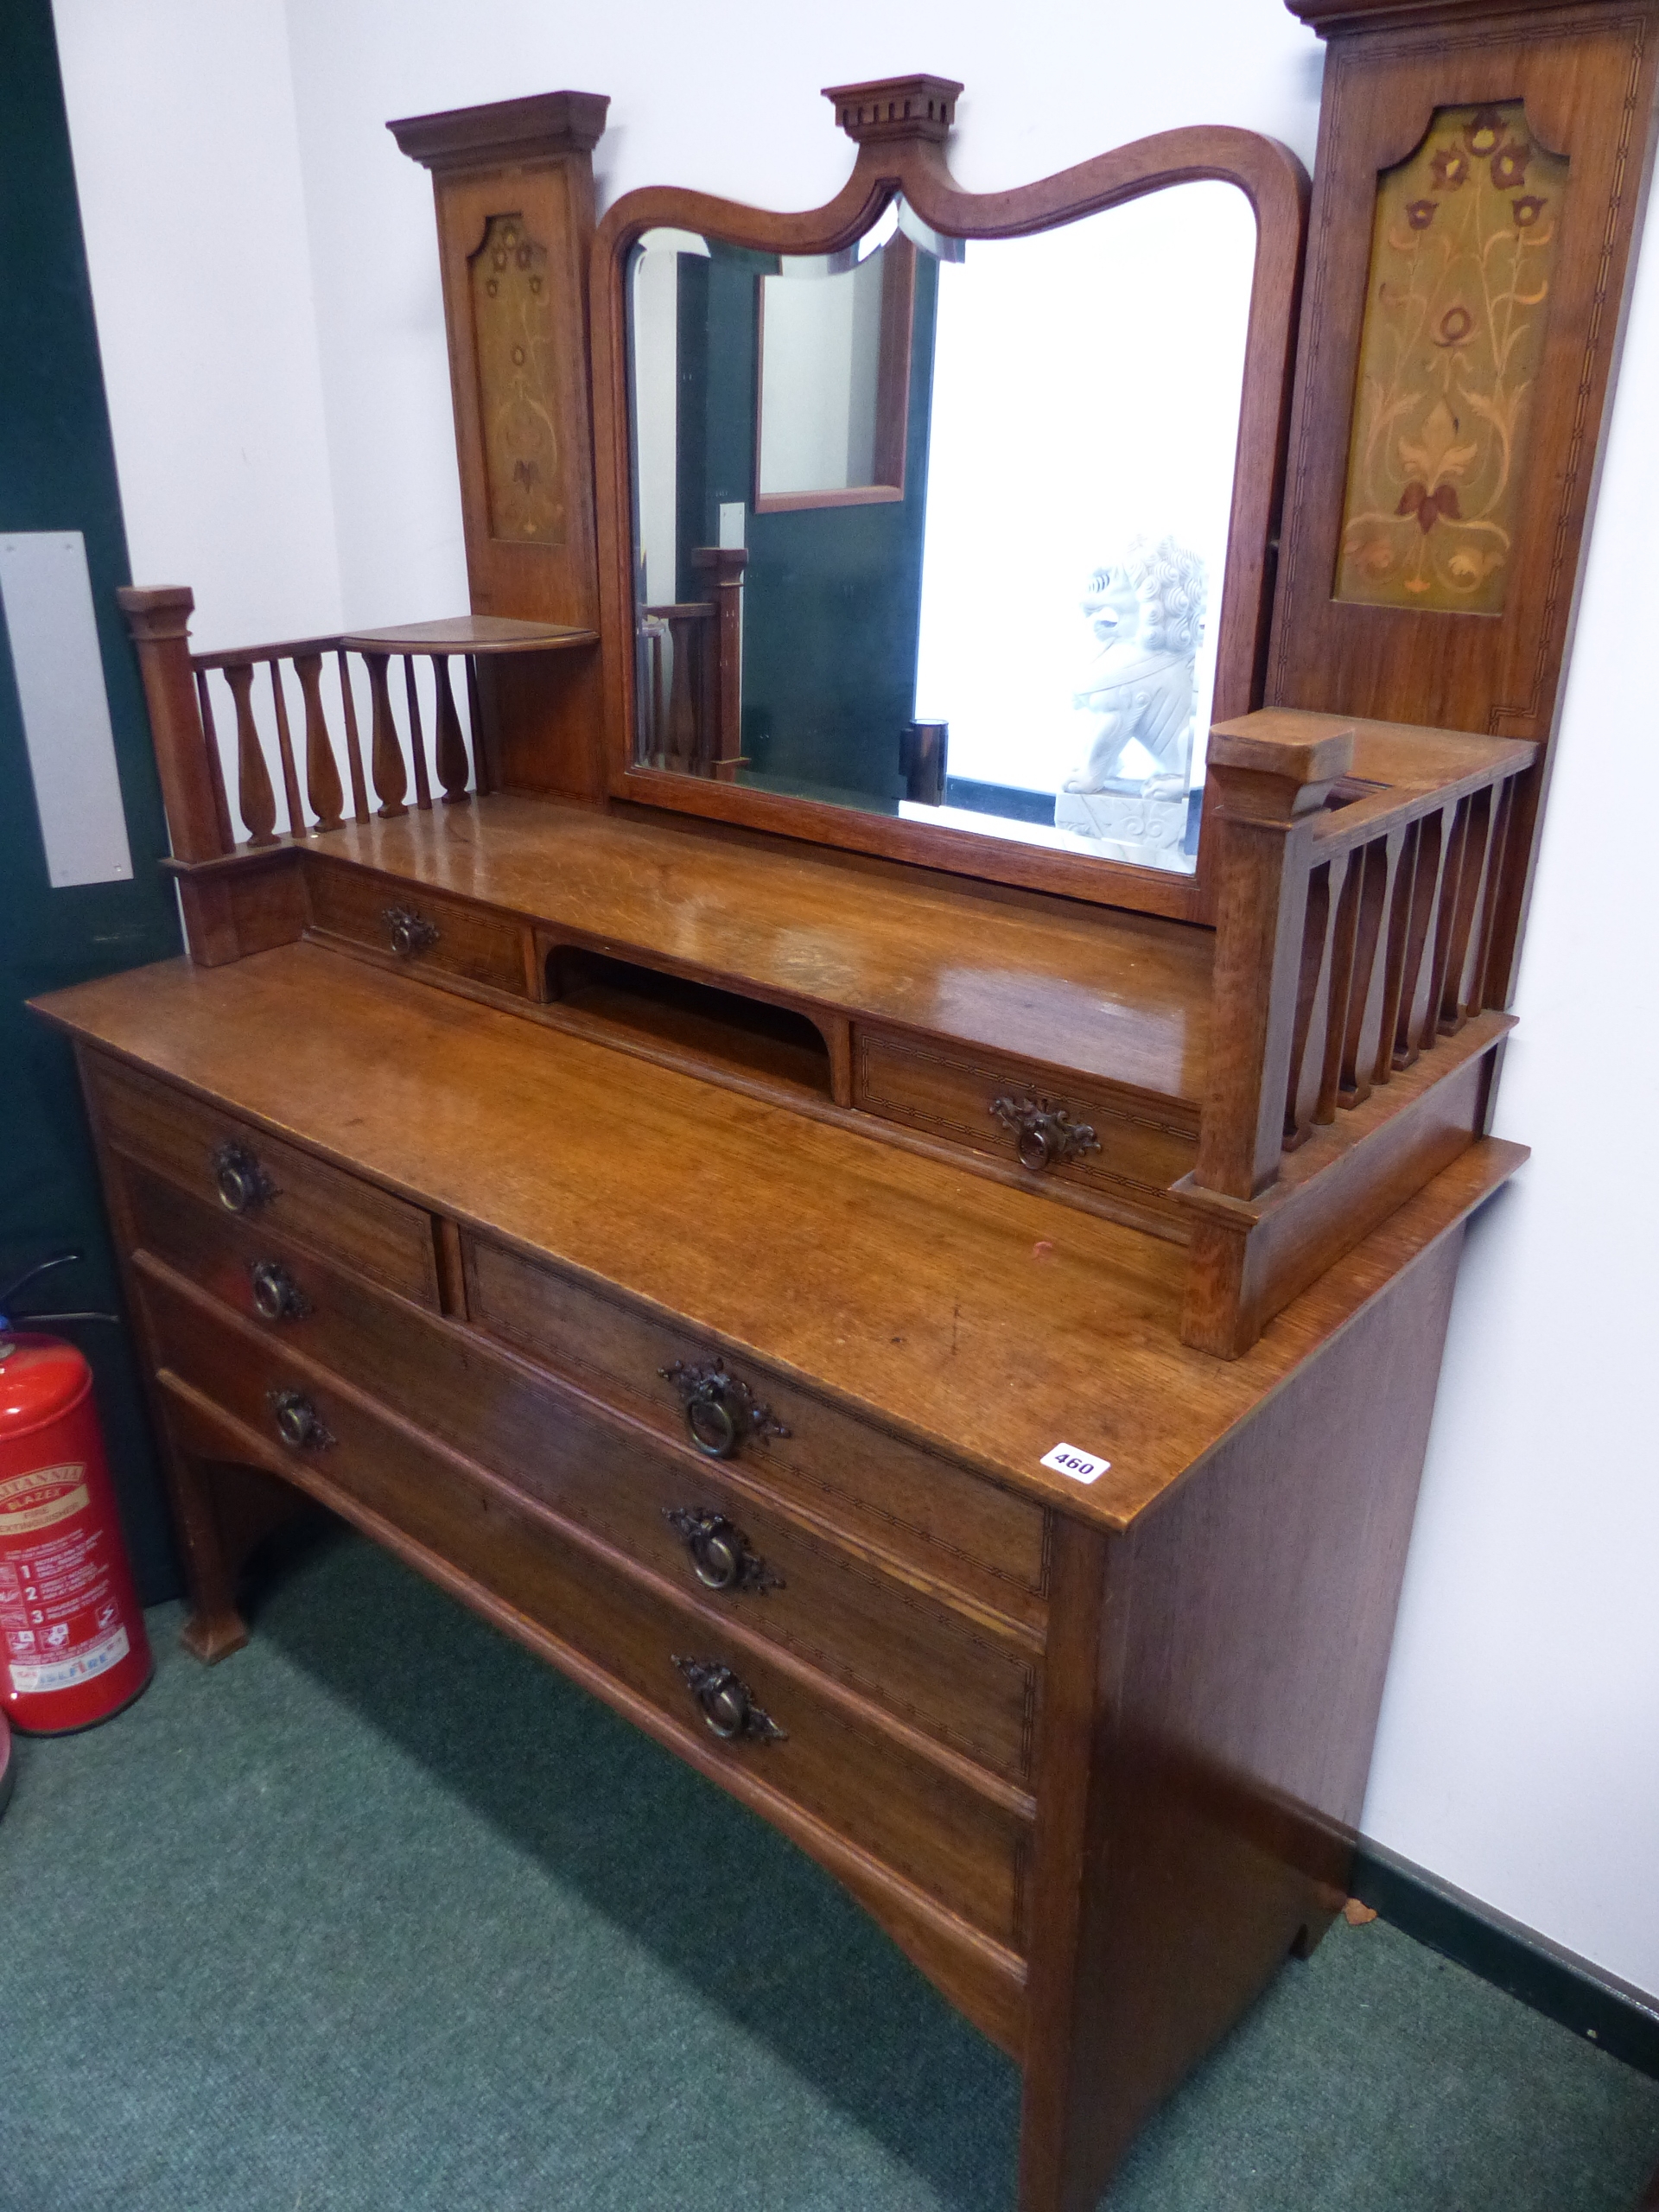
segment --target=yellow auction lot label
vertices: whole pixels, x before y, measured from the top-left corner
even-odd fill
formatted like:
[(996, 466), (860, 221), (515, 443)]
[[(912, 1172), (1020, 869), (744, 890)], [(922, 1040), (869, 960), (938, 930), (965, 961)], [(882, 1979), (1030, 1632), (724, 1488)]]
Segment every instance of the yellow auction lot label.
[(0, 1483), (0, 1537), (10, 1537), (39, 1530), (71, 1517), (87, 1509), (89, 1494), (82, 1478), (86, 1472), (85, 1463), (69, 1463), (34, 1470)]

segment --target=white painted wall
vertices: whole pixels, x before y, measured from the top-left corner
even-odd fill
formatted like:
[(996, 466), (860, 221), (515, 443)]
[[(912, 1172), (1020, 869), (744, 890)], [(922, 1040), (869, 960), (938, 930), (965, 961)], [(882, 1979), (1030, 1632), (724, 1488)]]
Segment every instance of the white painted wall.
[[(211, 642), (266, 635), (344, 620), (413, 619), (462, 607), (464, 576), (429, 181), (396, 153), (385, 118), (567, 85), (611, 92), (613, 127), (598, 150), (601, 194), (670, 181), (788, 207), (821, 201), (843, 180), (852, 157), (817, 88), (926, 66), (966, 79), (952, 161), (976, 189), (1030, 179), (1141, 133), (1192, 121), (1230, 121), (1280, 136), (1312, 160), (1319, 48), (1273, 0), (1180, 0), (1179, 10), (1061, 0), (1017, 22), (994, 0), (855, 0), (814, 12), (728, 0), (717, 22), (668, 0), (632, 0), (625, 10), (537, 0), (287, 0), (288, 66), (280, 0), (56, 0), (72, 122), (130, 532), (141, 578), (196, 583)], [(1643, 263), (1605, 487), (1498, 1128), (1534, 1143), (1538, 1157), (1474, 1232), (1458, 1302), (1366, 1821), (1376, 1839), (1643, 1987), (1659, 1992), (1659, 1460), (1644, 1432), (1659, 1198), (1640, 1163), (1659, 1067), (1651, 1012), (1659, 944), (1650, 874), (1619, 827), (1649, 817), (1655, 747), (1646, 646), (1659, 594), (1659, 444), (1643, 406), (1659, 378), (1659, 243)]]
[(134, 580), (192, 585), (198, 602), (192, 635), (200, 651), (339, 629), (340, 579), (318, 350), (318, 316), (302, 217), (299, 152), (283, 0), (64, 0), (54, 12)]

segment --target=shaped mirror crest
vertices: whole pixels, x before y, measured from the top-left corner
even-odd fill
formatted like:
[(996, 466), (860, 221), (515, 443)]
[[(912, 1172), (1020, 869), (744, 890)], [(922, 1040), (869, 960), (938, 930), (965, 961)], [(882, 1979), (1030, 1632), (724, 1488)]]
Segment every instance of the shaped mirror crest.
[(1256, 236), (1249, 203), (1235, 186), (1186, 183), (1018, 240), (944, 239), (897, 200), (855, 245), (833, 257), (770, 256), (683, 231), (646, 232), (628, 272), (637, 611), (637, 759), (639, 764), (1179, 873), (1192, 870), (1231, 495)]

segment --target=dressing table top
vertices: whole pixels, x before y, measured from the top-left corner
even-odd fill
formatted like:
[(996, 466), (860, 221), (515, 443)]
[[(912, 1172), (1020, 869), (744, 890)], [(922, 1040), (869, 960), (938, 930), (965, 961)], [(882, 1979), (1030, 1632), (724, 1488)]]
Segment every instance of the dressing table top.
[[(41, 1009), (63, 1027), (536, 1255), (550, 1257), (844, 1397), (887, 1426), (1094, 1523), (1121, 1529), (1510, 1173), (1525, 1154), (1494, 1139), (1477, 1141), (1273, 1322), (1247, 1357), (1222, 1363), (1181, 1344), (1178, 1325), (1187, 1255), (1177, 1246), (511, 1015), (457, 1000), (314, 945), (296, 943), (215, 970), (175, 962), (55, 994)], [(1043, 1467), (1042, 1456), (1061, 1442), (1112, 1461), (1087, 1489)]]

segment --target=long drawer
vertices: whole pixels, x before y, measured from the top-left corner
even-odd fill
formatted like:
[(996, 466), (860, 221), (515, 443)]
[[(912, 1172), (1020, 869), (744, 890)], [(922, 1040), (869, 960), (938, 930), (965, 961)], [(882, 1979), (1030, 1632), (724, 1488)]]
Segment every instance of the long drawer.
[(452, 1324), (429, 1319), (255, 1224), (220, 1216), (136, 1165), (120, 1170), (144, 1274), (159, 1261), (282, 1342), (362, 1388), (537, 1498), (684, 1589), (696, 1602), (785, 1648), (969, 1758), (1015, 1782), (1028, 1777), (1039, 1670), (1034, 1637), (873, 1560), (794, 1516), (757, 1484), (613, 1417)]
[(236, 1117), (116, 1062), (91, 1057), (86, 1074), (95, 1114), (107, 1143), (118, 1153), (149, 1165), (181, 1189), (226, 1215), (258, 1224), (345, 1263), (403, 1296), (435, 1310), (439, 1299), (433, 1223), (425, 1211)]
[[(471, 1322), (671, 1438), (730, 1445), (725, 1460), (805, 1507), (914, 1561), (925, 1570), (1028, 1618), (1039, 1616), (1046, 1578), (1046, 1525), (1043, 1509), (848, 1413), (757, 1361), (729, 1356), (687, 1325), (661, 1319), (569, 1274), (476, 1236), (464, 1239), (467, 1302)], [(706, 1396), (684, 1402), (698, 1388), (721, 1402), (711, 1417)]]
[(177, 1376), (266, 1445), (260, 1464), (276, 1464), (325, 1501), (365, 1510), (574, 1649), (703, 1744), (719, 1743), (725, 1764), (746, 1769), (992, 1937), (1017, 1948), (1022, 1940), (1022, 1870), (1029, 1830), (1025, 1811), (930, 1759), (808, 1672), (726, 1637), (705, 1612), (572, 1532), (531, 1500), (433, 1442), (292, 1350), (152, 1270), (141, 1275), (143, 1303), (162, 1376)]

